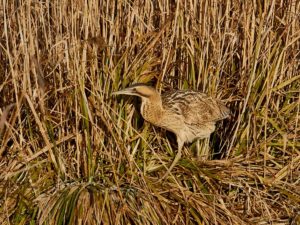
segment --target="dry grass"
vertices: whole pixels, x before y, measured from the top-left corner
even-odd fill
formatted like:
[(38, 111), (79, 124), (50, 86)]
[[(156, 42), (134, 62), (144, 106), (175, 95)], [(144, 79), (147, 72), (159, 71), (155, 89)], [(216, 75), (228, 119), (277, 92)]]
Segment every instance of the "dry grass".
[[(65, 0), (23, 1), (2, 0), (0, 4), (0, 116), (0, 224), (233, 224), (300, 224), (300, 114), (300, 1), (202, 1), (127, 1), (69, 1)], [(176, 152), (176, 140), (160, 129), (144, 123), (134, 106), (139, 106), (135, 98), (112, 98), (110, 93), (134, 82), (150, 82), (161, 90), (172, 89), (197, 89), (226, 100), (232, 111), (232, 117), (221, 124), (207, 147), (203, 140), (200, 144), (200, 152), (209, 146), (209, 160), (203, 160), (196, 154), (195, 145), (185, 147), (184, 155), (169, 177), (162, 183), (156, 182), (165, 172)]]

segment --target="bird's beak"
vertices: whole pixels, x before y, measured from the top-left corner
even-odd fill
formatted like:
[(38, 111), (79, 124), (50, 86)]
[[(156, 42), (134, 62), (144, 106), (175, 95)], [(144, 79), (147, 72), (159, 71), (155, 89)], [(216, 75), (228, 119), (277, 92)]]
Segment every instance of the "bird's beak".
[(112, 93), (112, 95), (135, 95), (135, 94), (131, 88), (128, 88), (118, 91)]

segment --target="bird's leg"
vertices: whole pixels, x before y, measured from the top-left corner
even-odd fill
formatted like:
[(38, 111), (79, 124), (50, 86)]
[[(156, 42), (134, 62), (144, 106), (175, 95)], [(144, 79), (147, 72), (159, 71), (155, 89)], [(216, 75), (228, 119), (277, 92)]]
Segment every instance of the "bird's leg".
[(181, 157), (182, 153), (182, 149), (184, 142), (183, 142), (179, 139), (177, 139), (178, 145), (178, 151), (171, 165), (168, 169), (166, 173), (163, 175), (164, 176), (160, 178), (159, 181), (163, 180), (164, 178), (168, 176), (168, 175), (177, 163)]

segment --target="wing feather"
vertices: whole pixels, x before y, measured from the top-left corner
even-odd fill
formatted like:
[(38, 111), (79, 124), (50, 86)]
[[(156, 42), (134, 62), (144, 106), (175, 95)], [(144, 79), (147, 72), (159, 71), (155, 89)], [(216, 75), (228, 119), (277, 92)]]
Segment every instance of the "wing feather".
[(217, 99), (210, 97), (203, 93), (195, 91), (187, 91), (182, 90), (178, 91), (173, 91), (167, 92), (162, 95), (162, 99), (163, 107), (167, 110), (177, 115), (182, 115), (186, 124), (203, 124), (211, 122), (216, 122), (216, 121), (224, 119), (228, 117), (230, 113), (230, 111), (223, 102)]

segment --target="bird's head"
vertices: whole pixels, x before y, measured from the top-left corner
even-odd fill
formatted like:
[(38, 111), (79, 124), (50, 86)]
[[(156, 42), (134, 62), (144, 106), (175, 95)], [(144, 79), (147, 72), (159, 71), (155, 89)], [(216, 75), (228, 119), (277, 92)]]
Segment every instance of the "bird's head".
[(145, 85), (145, 84), (138, 83), (128, 87), (122, 90), (111, 93), (114, 95), (132, 95), (141, 97), (143, 101), (145, 100), (156, 99), (157, 97), (160, 98), (159, 94), (153, 87)]

